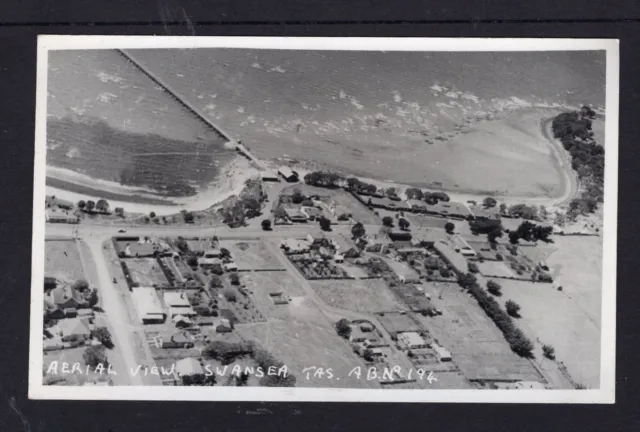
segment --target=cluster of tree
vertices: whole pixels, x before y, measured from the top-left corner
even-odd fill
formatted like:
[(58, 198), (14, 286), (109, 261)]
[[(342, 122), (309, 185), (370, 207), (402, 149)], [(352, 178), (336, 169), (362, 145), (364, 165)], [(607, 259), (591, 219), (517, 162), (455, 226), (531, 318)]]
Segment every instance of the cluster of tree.
[(602, 202), (604, 195), (603, 186), (604, 182), (605, 148), (593, 140), (592, 121), (595, 117), (595, 113), (589, 106), (585, 106), (579, 111), (559, 114), (553, 121), (552, 125), (554, 136), (561, 141), (566, 151), (571, 155), (572, 165), (582, 183), (591, 185), (580, 199), (589, 200), (579, 210), (586, 212), (593, 212), (598, 203)]
[(495, 237), (500, 237), (500, 235), (497, 235), (499, 231), (501, 233), (503, 230), (502, 224), (500, 220), (486, 219), (475, 219), (469, 221), (469, 226), (471, 231), (474, 235), (483, 234), (487, 234), (494, 233)]
[(547, 243), (551, 241), (550, 236), (553, 230), (552, 226), (542, 226), (534, 224), (528, 221), (523, 221), (515, 231), (509, 231), (509, 240), (511, 244), (517, 244), (520, 239), (531, 242), (542, 241)]
[(111, 350), (114, 346), (111, 335), (109, 331), (106, 327), (96, 327), (92, 332), (92, 337), (100, 342), (104, 347)]
[(341, 184), (345, 179), (340, 175), (336, 173), (324, 171), (314, 171), (304, 176), (305, 183), (311, 185), (320, 187), (331, 188), (336, 188), (341, 186)]
[(487, 291), (496, 296), (500, 296), (502, 295), (501, 290), (502, 288), (500, 284), (490, 279), (487, 283)]
[(327, 218), (325, 216), (321, 216), (318, 220), (318, 222), (320, 226), (323, 231), (331, 231), (331, 221)]
[(101, 199), (96, 202), (92, 200), (88, 200), (86, 201), (82, 200), (78, 201), (77, 206), (79, 209), (88, 213), (92, 213), (95, 211), (103, 213), (108, 213), (109, 208), (110, 206), (107, 200)]
[(94, 369), (100, 365), (104, 368), (108, 368), (109, 363), (108, 361), (105, 347), (101, 345), (93, 345), (95, 346), (90, 346), (84, 351), (83, 355), (83, 359), (86, 365)]
[(360, 222), (356, 222), (351, 229), (352, 237), (355, 239), (359, 238), (365, 235), (366, 231), (364, 225)]
[(497, 205), (497, 201), (495, 198), (491, 197), (488, 197), (483, 200), (483, 206), (486, 208), (492, 208), (496, 206)]
[(244, 197), (233, 200), (229, 200), (222, 209), (221, 212), (224, 223), (231, 225), (245, 225), (245, 218), (251, 218), (259, 216), (261, 213), (261, 203), (257, 198), (246, 196)]
[(458, 282), (461, 286), (469, 291), (476, 300), (480, 306), (502, 332), (513, 351), (523, 357), (531, 357), (534, 345), (518, 327), (514, 324), (512, 319), (507, 312), (503, 310), (495, 299), (487, 294), (485, 290), (480, 287), (475, 277), (471, 274), (467, 274), (459, 278)]
[(183, 210), (182, 209), (181, 214), (185, 223), (189, 223), (189, 224), (194, 222), (195, 217), (192, 211)]
[(444, 227), (447, 234), (453, 234), (455, 229), (455, 227), (454, 223), (450, 222), (447, 222)]
[(506, 310), (509, 315), (513, 317), (519, 317), (520, 306), (515, 302), (512, 300), (508, 300), (505, 304)]
[(94, 308), (92, 307), (96, 306), (99, 300), (97, 288), (90, 289), (89, 283), (83, 279), (79, 279), (72, 284), (72, 288), (77, 291), (88, 297), (88, 301), (89, 307)]
[(376, 186), (372, 184), (364, 182), (354, 177), (350, 177), (346, 179), (348, 189), (357, 193), (362, 193), (370, 195), (376, 194), (378, 190)]
[(508, 207), (507, 214), (514, 218), (521, 218), (529, 220), (537, 220), (539, 217), (538, 210), (540, 209), (536, 206), (530, 206), (523, 204), (518, 204)]

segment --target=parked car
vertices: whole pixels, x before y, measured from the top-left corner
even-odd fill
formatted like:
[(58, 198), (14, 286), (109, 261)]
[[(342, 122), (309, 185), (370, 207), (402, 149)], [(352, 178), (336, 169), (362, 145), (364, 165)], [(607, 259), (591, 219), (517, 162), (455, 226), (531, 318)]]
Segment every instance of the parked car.
[(122, 233), (126, 233), (126, 230), (125, 229), (121, 229), (117, 232)]

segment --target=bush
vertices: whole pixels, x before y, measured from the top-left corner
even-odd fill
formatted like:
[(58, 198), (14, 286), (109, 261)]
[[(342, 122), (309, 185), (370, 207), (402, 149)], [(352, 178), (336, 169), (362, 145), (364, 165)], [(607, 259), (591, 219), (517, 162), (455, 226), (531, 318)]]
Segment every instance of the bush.
[(209, 283), (210, 287), (213, 288), (219, 288), (223, 286), (222, 280), (221, 280), (219, 276), (215, 275), (212, 275), (212, 277)]
[(93, 330), (93, 337), (101, 343), (105, 347), (108, 349), (112, 349), (114, 346), (109, 330), (105, 327), (98, 327)]
[(227, 289), (223, 291), (223, 294), (226, 300), (230, 302), (235, 302), (237, 301), (237, 297), (235, 292), (234, 291), (230, 289)]
[(502, 288), (500, 284), (492, 280), (491, 280), (487, 282), (487, 291), (496, 296), (501, 296), (501, 288)]
[(393, 227), (393, 218), (389, 216), (385, 216), (382, 220), (384, 226), (391, 227)]
[(503, 261), (504, 258), (503, 258), (502, 254), (498, 253), (496, 253), (495, 258), (499, 261)]
[(444, 227), (447, 233), (449, 234), (453, 234), (455, 229), (455, 227), (454, 223), (451, 222), (447, 222)]
[(443, 268), (445, 267), (441, 268), (440, 269), (440, 275), (444, 278), (448, 278), (452, 276), (451, 271), (447, 268)]
[(331, 221), (327, 218), (323, 216), (319, 220), (319, 224), (321, 228), (323, 231), (327, 231), (331, 230)]
[(88, 289), (89, 287), (89, 285), (87, 281), (82, 279), (80, 279), (73, 283), (72, 288), (78, 291), (82, 292)]
[(100, 365), (106, 369), (109, 364), (104, 346), (90, 346), (84, 351), (83, 355), (83, 359), (86, 365), (92, 368), (96, 368)]
[(189, 256), (187, 260), (187, 264), (191, 267), (197, 267), (198, 265), (198, 261), (196, 257), (194, 256)]
[(339, 335), (344, 338), (347, 339), (349, 338), (351, 333), (351, 329), (350, 322), (346, 319), (342, 318), (344, 319), (341, 319), (335, 323), (335, 327), (338, 334)]
[(505, 305), (508, 314), (513, 317), (519, 317), (520, 306), (512, 300), (508, 300)]
[(261, 222), (262, 229), (266, 231), (271, 230), (271, 221), (267, 219), (266, 219)]
[(478, 273), (479, 271), (478, 267), (475, 263), (471, 262), (468, 263), (468, 268), (469, 272), (474, 273)]

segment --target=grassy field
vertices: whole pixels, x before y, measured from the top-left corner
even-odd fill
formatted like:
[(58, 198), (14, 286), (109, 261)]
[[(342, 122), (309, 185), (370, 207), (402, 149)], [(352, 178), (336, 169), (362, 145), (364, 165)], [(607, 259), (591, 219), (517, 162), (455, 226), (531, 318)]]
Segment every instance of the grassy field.
[(45, 243), (45, 276), (49, 276), (69, 282), (73, 282), (77, 280), (86, 278), (83, 268), (77, 244), (72, 240), (47, 240)]
[(259, 241), (234, 241), (224, 240), (220, 242), (220, 247), (226, 248), (230, 251), (233, 258), (238, 266), (239, 270), (269, 270), (282, 269), (283, 267), (280, 263), (271, 253), (265, 245)]
[(419, 323), (414, 319), (412, 314), (406, 313), (377, 313), (376, 317), (387, 331), (391, 334), (402, 332), (421, 331), (423, 330)]
[(252, 294), (259, 308), (266, 316), (271, 317), (284, 318), (290, 316), (290, 309), (294, 306), (290, 305), (276, 305), (269, 294), (272, 293), (282, 292), (286, 298), (292, 298), (303, 296), (304, 293), (295, 280), (289, 276), (284, 272), (252, 272), (243, 274), (242, 281), (245, 285), (245, 289)]
[(127, 266), (134, 282), (138, 283), (142, 286), (151, 286), (168, 284), (168, 281), (165, 276), (156, 259), (152, 258), (132, 258), (124, 260)]
[[(359, 379), (348, 374), (355, 368), (359, 366), (365, 371), (365, 365), (352, 350), (346, 341), (338, 336), (332, 326), (327, 322), (323, 325), (297, 320), (287, 320), (273, 319), (266, 323), (246, 326), (239, 326), (235, 329), (242, 337), (248, 340), (255, 340), (270, 352), (274, 353), (289, 369), (297, 378), (297, 387), (365, 388), (375, 388), (380, 387), (376, 381), (368, 381), (363, 378)], [(315, 377), (311, 374), (308, 379), (302, 370), (314, 366), (320, 368), (331, 368), (334, 375), (334, 379)]]
[(368, 312), (402, 310), (405, 307), (400, 303), (389, 289), (384, 281), (377, 279), (369, 279), (367, 280), (348, 280), (314, 281), (310, 284), (324, 302), (333, 307), (360, 312)]
[[(498, 380), (502, 379), (523, 380), (540, 380), (541, 378), (531, 363), (512, 352), (499, 329), (494, 324), (485, 314), (477, 303), (469, 294), (461, 292), (460, 287), (454, 284), (431, 282), (425, 285), (425, 292), (431, 294), (434, 304), (444, 313), (440, 316), (432, 317), (416, 316), (438, 342), (451, 352), (453, 361), (467, 379)], [(442, 292), (442, 299), (438, 298)]]
[(485, 261), (483, 262), (477, 262), (476, 264), (481, 274), (487, 276), (510, 277), (516, 277), (517, 273), (510, 268), (502, 261)]

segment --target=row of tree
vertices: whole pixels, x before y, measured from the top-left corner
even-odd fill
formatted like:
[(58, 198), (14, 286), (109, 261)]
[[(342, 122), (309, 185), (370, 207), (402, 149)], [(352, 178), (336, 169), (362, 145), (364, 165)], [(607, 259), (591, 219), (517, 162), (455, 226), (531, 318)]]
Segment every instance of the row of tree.
[(88, 213), (92, 213), (95, 211), (103, 213), (108, 213), (110, 205), (106, 199), (100, 199), (96, 202), (92, 200), (86, 200), (88, 201), (82, 200), (78, 201), (77, 206), (80, 209)]

